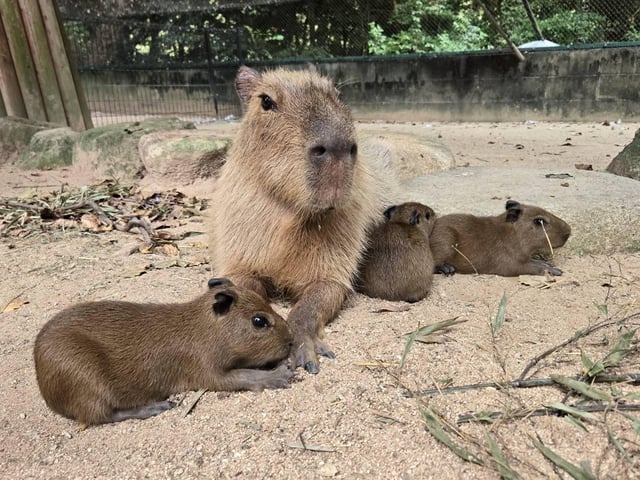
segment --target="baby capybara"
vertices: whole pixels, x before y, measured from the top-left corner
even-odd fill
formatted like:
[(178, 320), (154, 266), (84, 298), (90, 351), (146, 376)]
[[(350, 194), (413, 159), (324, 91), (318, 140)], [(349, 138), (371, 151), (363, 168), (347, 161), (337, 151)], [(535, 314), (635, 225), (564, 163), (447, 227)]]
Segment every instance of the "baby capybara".
[(434, 265), (429, 244), (429, 236), (435, 224), (435, 213), (431, 208), (419, 203), (410, 202), (390, 207), (384, 213), (387, 221), (379, 225), (371, 234), (369, 247), (366, 253), (364, 262), (361, 266), (357, 290), (369, 296), (390, 300), (403, 300), (409, 302), (415, 302), (425, 297), (431, 289)]
[(245, 108), (245, 114), (213, 193), (213, 202), (218, 206), (212, 213), (210, 248), (215, 272), (268, 297), (284, 297), (295, 301), (287, 319), (294, 336), (294, 359), (297, 366), (304, 366), (309, 372), (318, 373), (317, 354), (334, 356), (322, 339), (325, 324), (336, 316), (349, 293), (366, 245), (368, 229), (379, 222), (384, 206), (381, 174), (359, 156), (353, 120), (332, 82), (312, 69), (300, 71), (278, 69), (262, 73), (247, 67), (241, 67), (236, 78), (236, 88)]
[(482, 273), (506, 276), (531, 275), (541, 275), (546, 272), (552, 275), (561, 275), (562, 271), (548, 262), (534, 257), (534, 255), (548, 256), (553, 248), (562, 247), (571, 234), (571, 227), (560, 218), (541, 208), (509, 200), (506, 204), (506, 211), (500, 215), (491, 217), (481, 217), (465, 214), (457, 214), (445, 215), (437, 219), (430, 237), (430, 243), (435, 263), (436, 272), (450, 275), (456, 272), (463, 273)]
[(47, 404), (53, 411), (86, 425), (118, 421), (133, 418), (143, 419), (157, 414), (174, 406), (166, 399), (172, 394), (188, 390), (257, 390), (287, 387), (293, 372), (284, 364), (272, 370), (263, 370), (259, 367), (272, 367), (290, 354), (292, 335), (286, 323), (261, 296), (252, 291), (232, 284), (227, 279), (211, 279), (209, 291), (189, 302), (178, 304), (144, 304), (116, 301), (101, 301), (81, 303), (63, 310), (46, 323), (36, 338), (34, 356), (38, 385)]

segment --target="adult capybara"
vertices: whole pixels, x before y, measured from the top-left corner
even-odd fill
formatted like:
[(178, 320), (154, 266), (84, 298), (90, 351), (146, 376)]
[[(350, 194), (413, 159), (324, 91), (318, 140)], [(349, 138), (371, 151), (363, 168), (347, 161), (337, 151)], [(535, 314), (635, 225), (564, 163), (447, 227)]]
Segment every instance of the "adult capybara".
[(506, 276), (551, 274), (561, 275), (562, 271), (546, 261), (534, 257), (534, 255), (548, 256), (552, 249), (563, 246), (571, 234), (571, 227), (560, 218), (541, 208), (509, 200), (506, 204), (506, 211), (500, 215), (489, 217), (480, 217), (464, 214), (445, 215), (437, 219), (430, 238), (430, 243), (437, 272), (450, 275), (456, 272), (463, 273), (485, 273)]
[(232, 284), (227, 279), (212, 279), (206, 293), (187, 303), (175, 304), (143, 304), (115, 301), (101, 301), (81, 303), (63, 310), (46, 323), (36, 338), (34, 356), (38, 385), (47, 404), (53, 411), (87, 425), (153, 416), (174, 406), (166, 398), (172, 394), (188, 390), (256, 390), (287, 387), (293, 373), (285, 364), (270, 371), (259, 367), (273, 366), (290, 354), (292, 335), (286, 323), (261, 296), (252, 291)]
[(369, 296), (392, 300), (403, 300), (409, 302), (415, 302), (425, 297), (431, 289), (434, 265), (429, 244), (429, 236), (435, 224), (435, 213), (431, 208), (419, 203), (410, 202), (390, 207), (383, 213), (387, 221), (381, 224), (372, 232), (369, 245), (362, 265), (356, 289)]
[(342, 102), (333, 83), (313, 70), (293, 71), (278, 69), (262, 73), (247, 67), (241, 67), (236, 78), (236, 88), (245, 108), (245, 114), (221, 172), (214, 194), (210, 247), (215, 272), (268, 297), (281, 296), (295, 301), (287, 319), (294, 335), (295, 363), (313, 373), (318, 372), (317, 353), (334, 357), (322, 340), (325, 324), (336, 316), (352, 286), (366, 242), (368, 229), (379, 221), (384, 204), (380, 194), (379, 172), (358, 156), (356, 135), (351, 114)]

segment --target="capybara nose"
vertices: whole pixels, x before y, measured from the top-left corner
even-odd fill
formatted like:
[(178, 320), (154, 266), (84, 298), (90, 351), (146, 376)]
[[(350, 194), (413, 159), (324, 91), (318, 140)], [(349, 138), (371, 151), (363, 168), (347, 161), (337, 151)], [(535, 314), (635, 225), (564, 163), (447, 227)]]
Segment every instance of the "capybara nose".
[(309, 155), (310, 159), (320, 162), (334, 158), (340, 159), (341, 158), (349, 158), (353, 161), (357, 155), (357, 144), (349, 142), (337, 141), (331, 141), (327, 142), (322, 142), (314, 146), (309, 149)]

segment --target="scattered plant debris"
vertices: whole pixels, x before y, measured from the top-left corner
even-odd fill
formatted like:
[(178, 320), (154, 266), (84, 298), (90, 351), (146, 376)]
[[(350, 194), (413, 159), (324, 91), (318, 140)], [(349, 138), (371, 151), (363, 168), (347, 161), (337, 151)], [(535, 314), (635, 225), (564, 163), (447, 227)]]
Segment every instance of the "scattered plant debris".
[(206, 202), (201, 199), (187, 196), (176, 190), (164, 192), (146, 192), (138, 186), (123, 185), (113, 180), (106, 180), (98, 184), (67, 190), (65, 184), (58, 190), (42, 196), (35, 194), (27, 198), (0, 198), (0, 237), (23, 238), (49, 231), (72, 229), (97, 234), (114, 230), (128, 232), (136, 228), (144, 241), (130, 252), (157, 253), (172, 256), (179, 255), (179, 250), (175, 242), (190, 234), (175, 235), (170, 232), (171, 228), (181, 225), (187, 218), (200, 215), (206, 208)]

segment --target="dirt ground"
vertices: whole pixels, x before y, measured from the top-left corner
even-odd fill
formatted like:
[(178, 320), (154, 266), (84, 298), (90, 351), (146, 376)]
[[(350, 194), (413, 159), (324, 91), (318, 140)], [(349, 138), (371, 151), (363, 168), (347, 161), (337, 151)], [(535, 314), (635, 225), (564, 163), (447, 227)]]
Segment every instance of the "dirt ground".
[[(482, 479), (515, 478), (492, 457), (489, 437), (499, 447), (510, 469), (523, 478), (570, 478), (568, 474), (545, 458), (533, 444), (540, 442), (564, 459), (602, 479), (640, 478), (640, 412), (617, 411), (620, 405), (638, 405), (640, 387), (625, 383), (595, 385), (619, 400), (617, 405), (578, 423), (559, 416), (518, 415), (557, 402), (577, 405), (578, 397), (557, 386), (499, 389), (491, 387), (447, 394), (445, 387), (516, 380), (532, 360), (590, 326), (599, 328), (540, 359), (525, 377), (548, 378), (552, 375), (580, 375), (583, 369), (582, 352), (595, 362), (611, 352), (621, 335), (640, 326), (640, 253), (617, 252), (589, 257), (558, 251), (557, 263), (565, 274), (551, 283), (542, 278), (505, 278), (488, 275), (436, 276), (432, 293), (426, 299), (411, 306), (354, 295), (334, 322), (328, 326), (326, 339), (338, 357), (334, 360), (322, 359), (318, 376), (301, 372), (289, 389), (263, 392), (207, 392), (186, 416), (194, 391), (176, 397), (182, 404), (155, 418), (81, 429), (77, 424), (48, 410), (38, 391), (32, 357), (33, 339), (47, 320), (58, 311), (78, 301), (107, 299), (151, 302), (188, 300), (203, 290), (210, 276), (205, 235), (191, 236), (179, 243), (182, 266), (168, 267), (167, 256), (128, 253), (140, 240), (136, 233), (112, 232), (97, 234), (72, 230), (48, 232), (22, 239), (0, 237), (0, 378), (4, 398), (0, 408), (0, 477), (28, 479), (79, 478), (207, 478)], [(392, 128), (425, 128), (451, 148), (459, 165), (552, 166), (556, 170), (574, 168), (574, 163), (588, 163), (600, 171), (632, 139), (638, 125), (573, 124), (524, 122), (497, 124), (403, 124)], [(0, 196), (17, 197), (59, 189), (62, 183), (80, 187), (102, 179), (74, 176), (70, 170), (31, 172), (0, 165)], [(399, 367), (409, 334), (422, 326), (453, 318), (465, 321), (435, 334), (430, 343), (414, 342)], [(476, 461), (465, 461), (428, 431), (424, 418), (432, 411), (451, 426), (443, 432)], [(606, 372), (640, 374), (637, 334), (626, 357)], [(456, 423), (461, 414), (503, 412), (504, 416), (493, 423)], [(505, 324), (493, 335), (492, 325), (502, 299), (506, 299)], [(201, 217), (194, 217), (179, 228), (196, 232), (204, 231)], [(408, 398), (407, 393), (436, 388), (442, 391)], [(276, 304), (284, 314), (289, 306)]]

